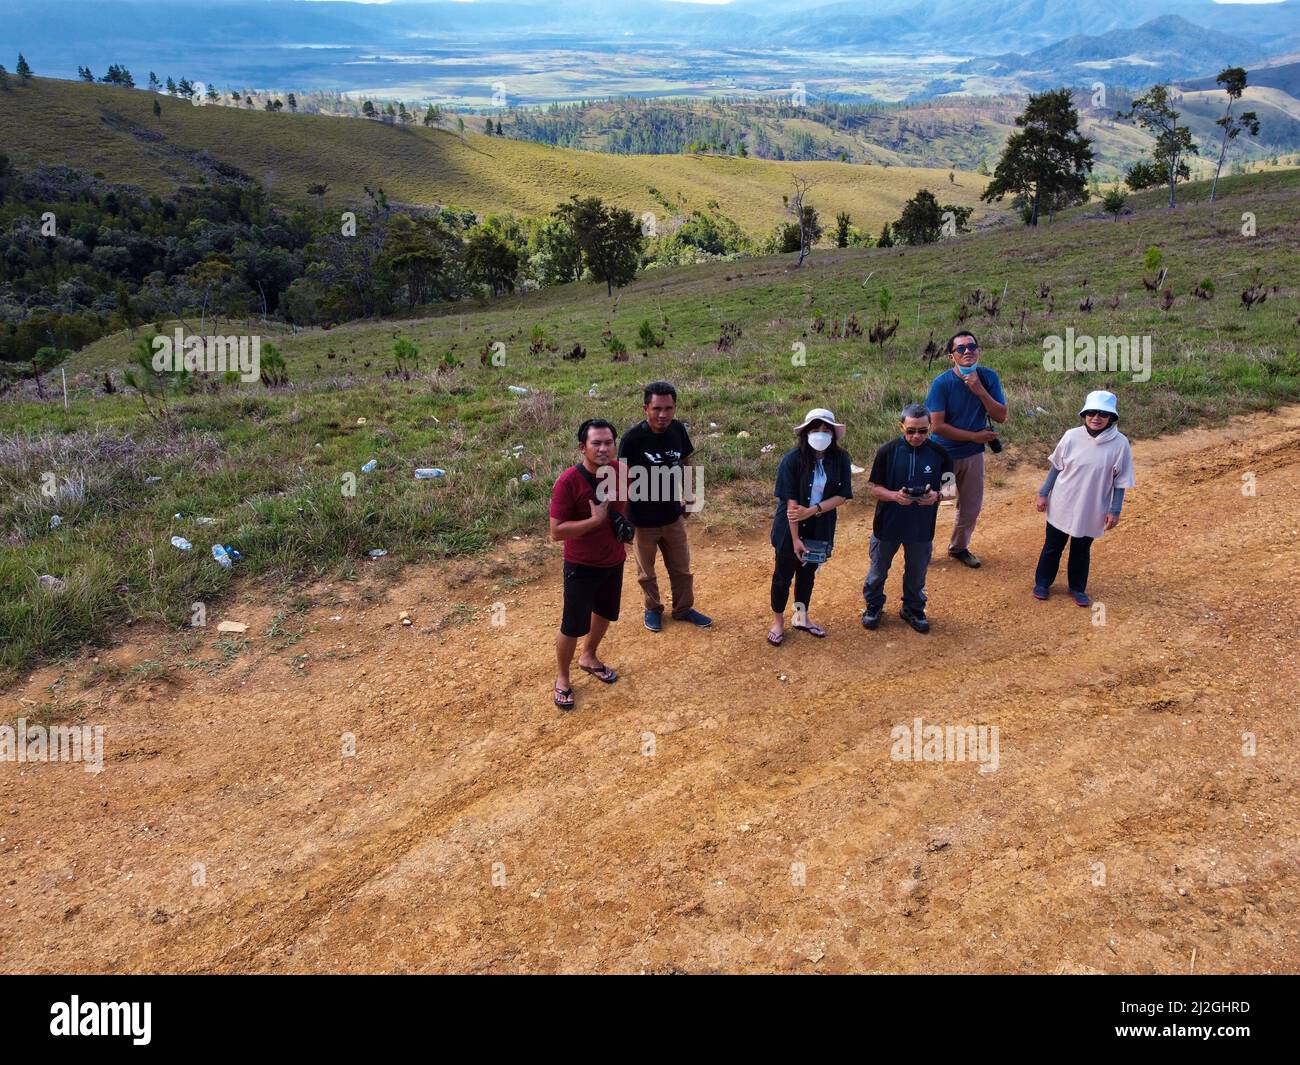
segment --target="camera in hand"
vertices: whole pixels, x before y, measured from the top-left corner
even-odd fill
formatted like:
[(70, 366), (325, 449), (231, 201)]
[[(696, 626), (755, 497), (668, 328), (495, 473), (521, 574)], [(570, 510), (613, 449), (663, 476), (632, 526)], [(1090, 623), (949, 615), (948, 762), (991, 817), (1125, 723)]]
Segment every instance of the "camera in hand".
[(906, 495), (914, 499), (921, 499), (927, 496), (931, 490), (928, 486), (905, 486), (900, 490)]
[[(1003, 449), (1003, 445), (999, 438), (995, 437), (987, 443), (987, 447), (992, 453), (997, 454), (1001, 453)], [(990, 421), (986, 427), (996, 433), (996, 429)]]
[(635, 538), (635, 525), (621, 513), (611, 508), (608, 513), (614, 534), (620, 542), (629, 543)]

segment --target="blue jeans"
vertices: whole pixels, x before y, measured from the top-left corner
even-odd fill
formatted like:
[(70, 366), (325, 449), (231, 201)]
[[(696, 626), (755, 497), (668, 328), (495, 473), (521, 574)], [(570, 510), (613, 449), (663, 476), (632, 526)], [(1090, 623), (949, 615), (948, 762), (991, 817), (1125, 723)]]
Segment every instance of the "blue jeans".
[(881, 540), (872, 535), (869, 546), (870, 568), (862, 589), (867, 608), (874, 613), (883, 609), (886, 598), (884, 589), (892, 561), (900, 546), (904, 549), (903, 606), (918, 614), (923, 614), (927, 600), (925, 582), (931, 557), (932, 541), (922, 541), (907, 543)]

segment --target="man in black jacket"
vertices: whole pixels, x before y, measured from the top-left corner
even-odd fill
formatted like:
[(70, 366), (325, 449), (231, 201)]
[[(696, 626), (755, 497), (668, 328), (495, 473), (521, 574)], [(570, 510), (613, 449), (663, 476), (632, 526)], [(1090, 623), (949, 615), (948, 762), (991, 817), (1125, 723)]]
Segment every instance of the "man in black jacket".
[(863, 589), (866, 606), (861, 622), (866, 629), (876, 629), (880, 623), (886, 596), (884, 589), (890, 566), (900, 546), (904, 552), (903, 605), (899, 615), (917, 632), (927, 633), (931, 626), (925, 614), (925, 584), (935, 531), (938, 499), (956, 494), (949, 453), (929, 439), (930, 413), (923, 404), (910, 404), (901, 412), (900, 435), (878, 449), (868, 477), (876, 503), (870, 547), (870, 568)]

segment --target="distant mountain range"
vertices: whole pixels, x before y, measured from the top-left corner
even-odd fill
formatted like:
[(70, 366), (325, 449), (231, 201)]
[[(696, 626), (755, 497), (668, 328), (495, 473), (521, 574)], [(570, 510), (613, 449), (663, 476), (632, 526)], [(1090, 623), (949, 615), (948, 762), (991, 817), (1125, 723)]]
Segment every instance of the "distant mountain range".
[(1016, 77), (1031, 87), (1043, 88), (1064, 83), (1075, 85), (1096, 81), (1132, 88), (1183, 78), (1188, 74), (1233, 65), (1246, 65), (1264, 57), (1268, 52), (1253, 41), (1196, 26), (1180, 15), (1164, 15), (1133, 28), (1117, 29), (1097, 36), (1077, 35), (1027, 54), (1011, 54), (973, 60), (954, 68), (959, 72), (979, 72), (988, 76)]
[[(844, 94), (896, 99), (947, 92), (1019, 91), (1052, 83), (1088, 84), (1096, 79), (1133, 88), (1154, 81), (1211, 75), (1225, 63), (1250, 63), (1300, 50), (1300, 0), (1269, 4), (1223, 4), (1200, 0), (866, 0), (830, 3), (802, 0), (740, 0), (723, 6), (650, 0), (540, 0), (534, 3), (398, 0), (385, 4), (299, 0), (5, 0), (0, 25), (0, 55), (9, 67), (20, 48), (41, 74), (72, 78), (83, 63), (99, 72), (112, 62), (241, 85), (371, 91), (386, 85), (415, 95), (436, 83), (445, 98), (472, 98), (449, 79), (461, 70), (466, 83), (531, 74), (527, 56), (547, 52), (551, 71), (570, 61), (558, 85), (595, 96), (625, 91), (662, 95), (715, 82), (765, 86), (790, 86), (789, 69), (779, 58), (793, 56), (800, 78), (847, 82)], [(892, 95), (871, 84), (874, 69), (901, 68), (923, 56), (927, 72)], [(636, 57), (637, 84), (624, 83), (588, 56)], [(841, 78), (843, 64), (862, 63), (863, 76)], [(835, 57), (841, 66), (830, 73), (819, 57)], [(549, 84), (524, 100), (548, 99)]]

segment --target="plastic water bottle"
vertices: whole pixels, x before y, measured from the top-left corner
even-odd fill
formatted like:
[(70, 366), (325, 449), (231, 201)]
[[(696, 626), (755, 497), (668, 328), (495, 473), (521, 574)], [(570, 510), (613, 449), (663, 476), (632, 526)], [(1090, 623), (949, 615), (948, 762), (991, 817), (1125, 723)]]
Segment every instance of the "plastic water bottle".
[(521, 481), (526, 483), (531, 481), (531, 474), (527, 473), (523, 473), (521, 477)]
[(377, 460), (372, 459), (361, 467), (361, 473), (367, 473), (372, 472), (377, 466)]
[(182, 551), (187, 551), (191, 549), (192, 545), (189, 541), (182, 537), (178, 536), (173, 536), (170, 541), (173, 546)]
[(56, 514), (50, 518), (48, 526), (51, 530), (59, 527), (62, 523), (62, 517)]
[(224, 547), (220, 544), (212, 545), (212, 554), (214, 559), (225, 568), (231, 568), (232, 561)]
[(521, 395), (527, 395), (530, 391), (526, 388), (521, 386), (511, 385), (508, 388), (510, 392)]
[(446, 476), (446, 471), (440, 468), (416, 468), (415, 473), (416, 479), (427, 479), (440, 478)]

